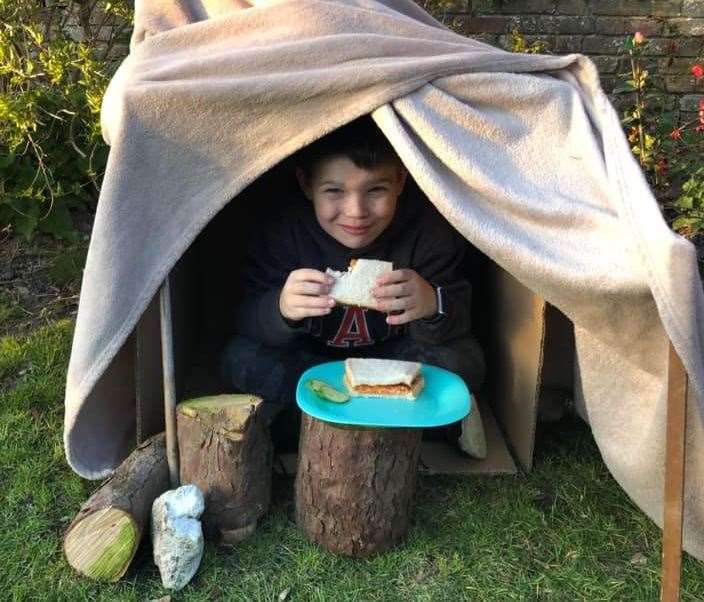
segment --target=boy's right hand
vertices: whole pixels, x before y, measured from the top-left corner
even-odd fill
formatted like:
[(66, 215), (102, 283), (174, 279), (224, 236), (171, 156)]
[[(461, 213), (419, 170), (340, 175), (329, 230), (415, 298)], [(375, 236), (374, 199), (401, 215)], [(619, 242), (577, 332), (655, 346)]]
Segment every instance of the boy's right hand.
[(309, 317), (327, 315), (335, 304), (334, 300), (328, 295), (334, 280), (331, 276), (318, 270), (303, 268), (291, 272), (284, 285), (279, 298), (279, 306), (281, 314), (289, 320), (296, 321)]

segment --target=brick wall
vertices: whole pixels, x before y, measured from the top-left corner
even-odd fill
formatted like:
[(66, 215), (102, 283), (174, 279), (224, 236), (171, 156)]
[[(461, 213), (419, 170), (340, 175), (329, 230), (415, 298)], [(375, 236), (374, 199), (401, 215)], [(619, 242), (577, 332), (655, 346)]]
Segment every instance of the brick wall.
[[(652, 84), (662, 96), (666, 107), (682, 112), (682, 119), (689, 119), (696, 115), (698, 101), (704, 94), (704, 80), (696, 88), (690, 69), (693, 63), (704, 61), (704, 0), (416, 0), (419, 4), (456, 31), (506, 49), (511, 49), (510, 32), (516, 29), (528, 42), (541, 41), (547, 44), (545, 52), (554, 54), (583, 53), (593, 59), (601, 74), (602, 85), (607, 93), (612, 91), (617, 73), (626, 72), (631, 65), (619, 51), (626, 36), (640, 30), (651, 41), (643, 65), (649, 72)], [(629, 104), (632, 100), (627, 94), (611, 97), (616, 106)], [(669, 53), (667, 48), (676, 43), (674, 52)]]
[[(627, 58), (618, 54), (626, 36), (639, 30), (649, 38), (650, 44), (643, 65), (649, 72), (652, 84), (658, 91), (666, 107), (680, 113), (682, 119), (691, 119), (696, 116), (698, 101), (704, 94), (704, 79), (696, 87), (689, 68), (696, 62), (704, 62), (704, 0), (415, 0), (418, 4), (456, 31), (505, 49), (511, 49), (511, 31), (516, 30), (530, 43), (537, 41), (546, 42), (545, 52), (555, 54), (581, 53), (592, 57), (602, 76), (602, 85), (608, 94), (612, 91), (617, 73), (626, 73), (630, 66)], [(616, 107), (632, 104), (632, 97), (628, 95), (611, 95)], [(119, 61), (127, 51), (126, 44), (117, 44), (110, 55)], [(668, 46), (675, 43), (676, 52), (668, 54)]]

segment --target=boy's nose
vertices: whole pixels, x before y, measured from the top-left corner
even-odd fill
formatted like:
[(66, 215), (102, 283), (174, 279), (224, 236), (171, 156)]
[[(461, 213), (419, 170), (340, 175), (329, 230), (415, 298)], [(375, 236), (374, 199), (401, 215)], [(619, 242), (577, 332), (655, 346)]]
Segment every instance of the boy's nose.
[(351, 194), (348, 198), (345, 204), (345, 214), (349, 217), (363, 217), (366, 213), (366, 208), (364, 200), (362, 196), (355, 194)]

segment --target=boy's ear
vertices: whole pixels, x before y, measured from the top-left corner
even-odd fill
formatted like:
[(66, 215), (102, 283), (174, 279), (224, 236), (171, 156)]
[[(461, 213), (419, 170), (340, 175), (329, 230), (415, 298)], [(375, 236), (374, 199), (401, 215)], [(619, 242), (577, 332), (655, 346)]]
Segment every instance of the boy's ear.
[(402, 165), (398, 166), (398, 171), (399, 191), (403, 190), (408, 174), (408, 170)]
[(295, 174), (300, 187), (305, 196), (310, 200), (312, 200), (312, 190), (310, 186), (306, 177), (305, 173), (301, 167), (297, 167), (295, 170)]

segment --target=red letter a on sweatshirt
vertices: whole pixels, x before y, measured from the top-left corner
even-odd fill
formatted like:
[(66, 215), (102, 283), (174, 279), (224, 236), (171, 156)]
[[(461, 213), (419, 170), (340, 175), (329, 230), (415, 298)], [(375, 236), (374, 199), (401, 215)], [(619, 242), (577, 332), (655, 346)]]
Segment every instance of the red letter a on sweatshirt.
[(368, 328), (366, 320), (366, 308), (362, 308), (354, 306), (347, 306), (337, 333), (333, 339), (327, 342), (328, 346), (341, 347), (355, 347), (373, 344)]

